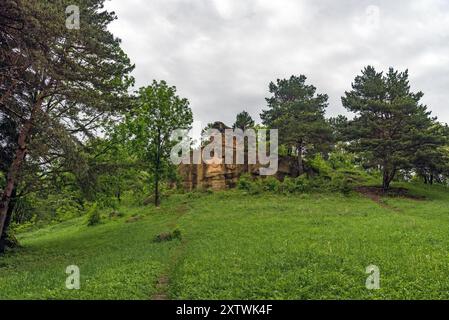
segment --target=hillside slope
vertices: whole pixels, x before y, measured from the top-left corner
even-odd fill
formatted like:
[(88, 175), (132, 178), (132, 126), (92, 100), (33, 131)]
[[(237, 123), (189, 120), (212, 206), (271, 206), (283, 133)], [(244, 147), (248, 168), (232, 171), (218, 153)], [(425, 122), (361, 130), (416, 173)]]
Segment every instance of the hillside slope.
[[(102, 224), (92, 227), (85, 226), (85, 217), (19, 235), (23, 247), (0, 258), (0, 299), (150, 299), (154, 298), (217, 299), (318, 299), (449, 298), (449, 190), (442, 187), (408, 185), (412, 192), (427, 197), (423, 200), (399, 198), (381, 198), (378, 202), (359, 194), (345, 196), (338, 194), (306, 194), (291, 196), (267, 194), (249, 196), (237, 190), (213, 193), (195, 193), (172, 196), (163, 203), (162, 208), (124, 206), (119, 210), (125, 213), (124, 217), (111, 219), (105, 218)], [(78, 265), (81, 271), (81, 290), (68, 290), (65, 286), (67, 265)], [(380, 268), (380, 290), (366, 290), (366, 267), (373, 264)], [(159, 233), (172, 231), (178, 227), (182, 233), (182, 239), (155, 243), (152, 239)]]

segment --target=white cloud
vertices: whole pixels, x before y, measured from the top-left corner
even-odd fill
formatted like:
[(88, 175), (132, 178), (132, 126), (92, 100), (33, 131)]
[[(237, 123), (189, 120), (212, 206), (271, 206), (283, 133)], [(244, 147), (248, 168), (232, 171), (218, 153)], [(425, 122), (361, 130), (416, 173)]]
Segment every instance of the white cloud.
[(449, 97), (449, 2), (442, 0), (401, 0), (397, 1), (377, 0), (343, 0), (339, 1), (287, 0), (276, 1), (264, 0), (126, 0), (107, 1), (107, 8), (116, 12), (119, 18), (110, 26), (113, 33), (122, 39), (124, 49), (136, 65), (135, 75), (138, 87), (148, 84), (154, 79), (164, 79), (177, 87), (180, 94), (190, 99), (195, 118), (205, 123), (216, 120), (232, 123), (237, 113), (245, 108), (256, 119), (265, 105), (269, 82), (293, 74), (305, 74), (320, 92), (330, 94), (329, 116), (345, 112), (340, 101), (341, 96), (364, 66), (371, 64), (377, 68), (385, 70), (390, 66), (400, 69), (409, 68), (412, 88), (425, 92), (424, 101), (441, 120), (449, 122), (449, 110), (445, 104)]

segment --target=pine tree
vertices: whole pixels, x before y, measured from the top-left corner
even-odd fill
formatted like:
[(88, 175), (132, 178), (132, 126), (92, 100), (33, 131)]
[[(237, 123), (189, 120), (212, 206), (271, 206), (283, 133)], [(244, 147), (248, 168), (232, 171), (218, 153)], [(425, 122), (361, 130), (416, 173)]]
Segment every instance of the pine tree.
[(377, 72), (373, 67), (368, 66), (355, 78), (351, 91), (345, 93), (341, 101), (347, 110), (355, 113), (355, 117), (349, 122), (346, 131), (347, 138), (350, 142), (350, 149), (363, 155), (367, 167), (381, 168), (382, 176), (382, 186), (385, 191), (389, 189), (391, 183), (400, 169), (411, 169), (413, 158), (417, 151), (426, 148), (434, 148), (440, 144), (439, 140), (429, 129), (433, 124), (435, 119), (431, 118), (426, 106), (420, 103), (423, 93), (419, 92), (415, 93), (411, 92), (408, 77), (408, 71), (399, 72), (390, 67), (388, 74)]
[(251, 116), (250, 116), (248, 112), (244, 111), (243, 111), (238, 114), (237, 114), (235, 123), (233, 125), (233, 129), (239, 128), (240, 129), (244, 131), (247, 129), (252, 128), (254, 127), (255, 123)]
[(306, 84), (306, 77), (303, 75), (298, 76), (292, 76), (288, 79), (279, 80), (275, 83), (271, 82), (268, 88), (273, 97), (266, 98), (268, 109), (262, 112), (261, 117), (263, 124), (270, 128), (279, 130), (279, 142), (284, 145), (289, 149), (296, 150), (298, 165), (298, 171), (300, 176), (304, 171), (303, 161), (304, 155), (312, 155), (317, 152), (321, 152), (325, 153), (330, 147), (330, 143), (332, 140), (332, 131), (329, 124), (325, 118), (325, 110), (328, 104), (328, 96), (325, 94), (316, 94), (316, 87)]
[(443, 125), (439, 123), (435, 123), (430, 127), (428, 128), (429, 134), (434, 136), (440, 146), (430, 145), (424, 146), (416, 152), (412, 161), (414, 170), (424, 181), (424, 183), (433, 184), (435, 181), (440, 183), (444, 181), (449, 171), (449, 129), (447, 125)]
[(127, 102), (127, 90), (134, 80), (129, 75), (133, 68), (128, 58), (120, 48), (120, 42), (107, 29), (107, 25), (115, 19), (115, 15), (103, 10), (103, 0), (79, 1), (81, 29), (66, 29), (65, 10), (67, 6), (72, 5), (72, 1), (40, 1), (8, 0), (0, 5), (13, 7), (7, 11), (14, 17), (0, 21), (0, 38), (2, 42), (0, 54), (5, 71), (1, 74), (0, 99), (1, 117), (6, 116), (11, 118), (17, 123), (18, 131), (16, 147), (12, 155), (12, 161), (7, 170), (6, 183), (0, 199), (0, 231), (2, 233), (13, 191), (17, 187), (25, 159), (34, 155), (47, 156), (52, 163), (62, 154), (69, 154), (76, 157), (76, 153), (68, 152), (69, 148), (83, 143), (101, 125), (103, 120), (125, 107)]

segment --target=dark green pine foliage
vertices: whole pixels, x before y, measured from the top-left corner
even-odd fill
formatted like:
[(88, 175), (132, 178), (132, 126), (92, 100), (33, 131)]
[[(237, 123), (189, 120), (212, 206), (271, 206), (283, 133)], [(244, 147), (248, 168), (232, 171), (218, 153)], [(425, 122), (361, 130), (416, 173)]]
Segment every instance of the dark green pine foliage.
[(133, 82), (130, 72), (134, 69), (127, 56), (120, 48), (120, 40), (114, 37), (107, 29), (108, 24), (116, 18), (114, 14), (104, 10), (104, 0), (81, 0), (76, 3), (80, 9), (80, 29), (66, 29), (66, 7), (73, 4), (71, 0), (51, 1), (19, 1), (7, 0), (0, 3), (0, 11), (12, 17), (5, 20), (4, 15), (0, 15), (0, 55), (1, 59), (0, 86), (0, 118), (8, 117), (17, 124), (18, 132), (15, 150), (9, 155), (12, 160), (7, 169), (5, 185), (0, 193), (0, 234), (3, 230), (13, 193), (23, 176), (25, 166), (35, 165), (40, 168), (46, 167), (49, 163), (60, 163), (62, 167), (75, 166), (79, 163), (78, 149), (89, 138), (95, 135), (105, 120), (123, 111), (128, 101), (127, 89)]
[(434, 135), (441, 146), (428, 145), (421, 148), (415, 154), (413, 161), (413, 166), (417, 174), (423, 179), (424, 183), (432, 184), (435, 182), (442, 183), (446, 183), (449, 172), (449, 129), (447, 125), (443, 125), (439, 123), (436, 123), (428, 129), (430, 134)]
[(247, 129), (252, 128), (254, 127), (255, 123), (251, 116), (250, 115), (247, 111), (243, 111), (238, 114), (237, 114), (235, 123), (233, 125), (233, 129), (239, 128), (240, 129), (244, 131)]
[(346, 92), (342, 100), (343, 106), (349, 111), (354, 112), (355, 116), (348, 124), (345, 131), (351, 150), (362, 154), (367, 167), (379, 168), (382, 173), (382, 187), (386, 191), (400, 169), (412, 169), (414, 156), (421, 150), (435, 148), (441, 144), (441, 140), (431, 128), (436, 120), (431, 118), (426, 106), (420, 103), (423, 93), (419, 92), (415, 93), (411, 92), (408, 77), (408, 71), (399, 72), (390, 67), (388, 73), (378, 72), (371, 66), (367, 66), (354, 80), (351, 91)]
[(279, 142), (295, 153), (298, 160), (298, 171), (300, 176), (304, 171), (303, 160), (304, 156), (312, 155), (318, 152), (325, 154), (330, 149), (332, 138), (332, 130), (325, 118), (325, 110), (328, 105), (328, 96), (325, 94), (317, 94), (315, 86), (306, 84), (306, 77), (303, 75), (298, 76), (292, 76), (288, 79), (277, 80), (276, 83), (271, 82), (268, 89), (273, 96), (266, 99), (269, 108), (261, 113), (261, 117), (263, 124), (270, 128), (279, 130)]

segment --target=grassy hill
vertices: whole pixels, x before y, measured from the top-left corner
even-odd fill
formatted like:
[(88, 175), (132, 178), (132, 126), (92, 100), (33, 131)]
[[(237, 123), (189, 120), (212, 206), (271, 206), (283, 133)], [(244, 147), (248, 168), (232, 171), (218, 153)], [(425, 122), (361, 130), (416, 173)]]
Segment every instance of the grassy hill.
[[(88, 227), (84, 217), (18, 235), (23, 247), (0, 258), (0, 299), (30, 298), (35, 299), (149, 299), (159, 298), (183, 299), (322, 299), (449, 298), (449, 190), (443, 187), (408, 184), (412, 194), (423, 196), (424, 200), (405, 198), (385, 198), (375, 199), (356, 193), (346, 196), (339, 194), (305, 194), (285, 196), (272, 194), (248, 195), (239, 190), (211, 193), (190, 193), (170, 196), (158, 210), (152, 206), (141, 207), (125, 204), (118, 210), (124, 213), (123, 217), (108, 218), (106, 213), (101, 225)], [(81, 290), (68, 290), (65, 286), (67, 265), (78, 265), (81, 271)], [(380, 267), (380, 290), (368, 290), (365, 286), (366, 277), (365, 268), (372, 264)], [(181, 229), (182, 239), (160, 242), (153, 242), (155, 235)]]

